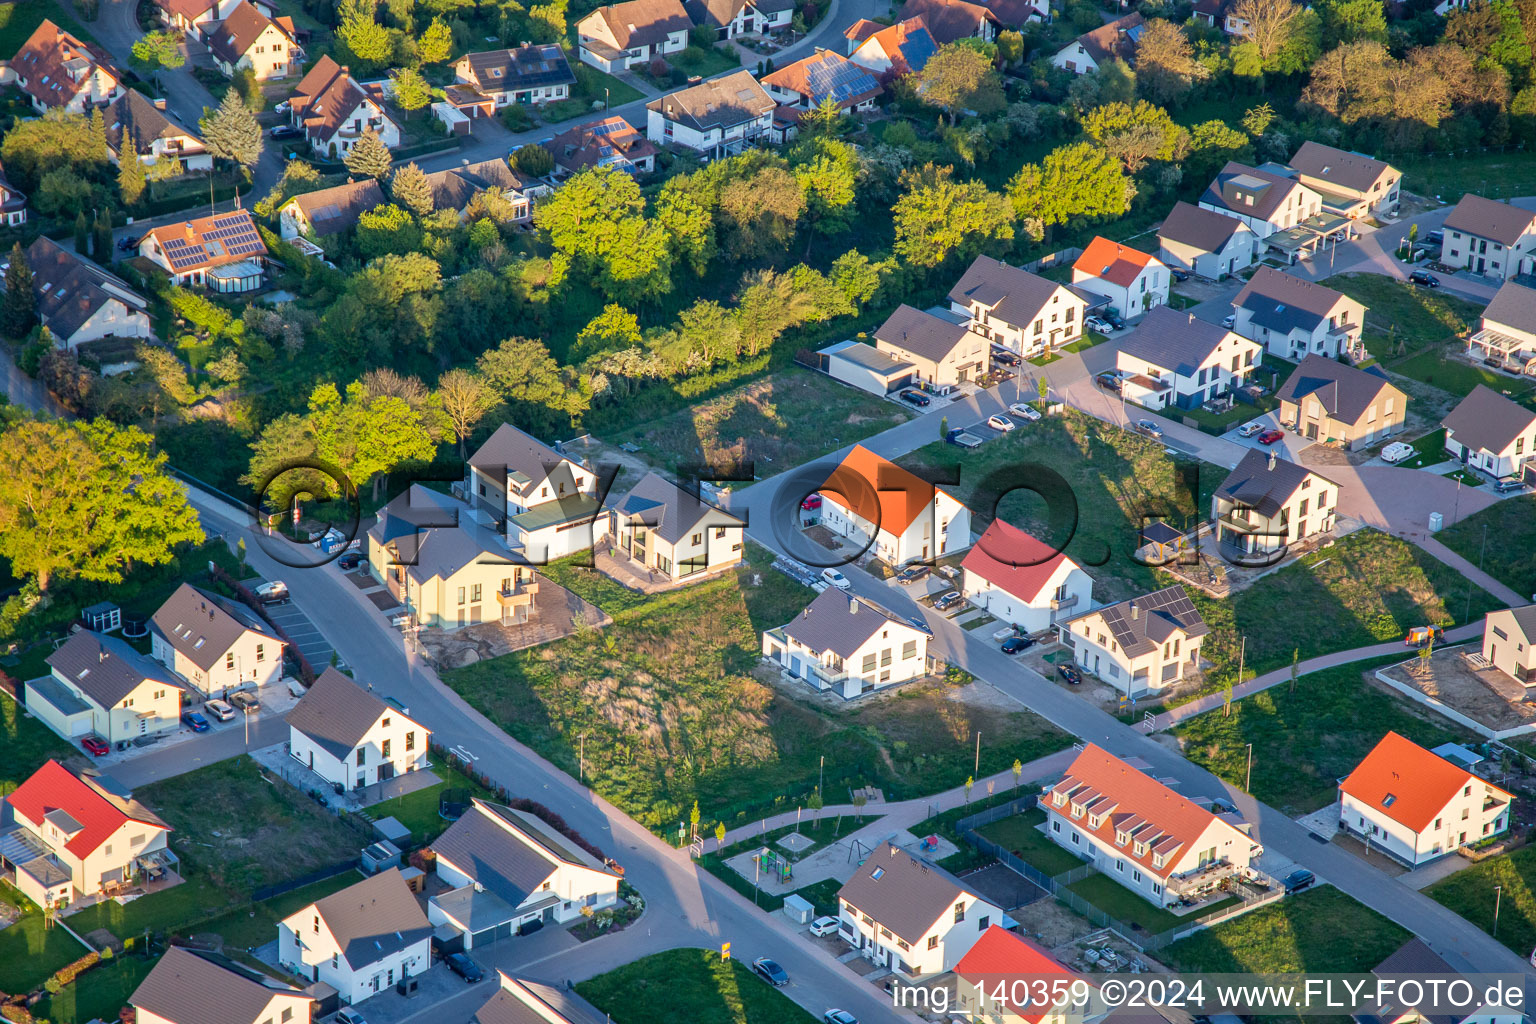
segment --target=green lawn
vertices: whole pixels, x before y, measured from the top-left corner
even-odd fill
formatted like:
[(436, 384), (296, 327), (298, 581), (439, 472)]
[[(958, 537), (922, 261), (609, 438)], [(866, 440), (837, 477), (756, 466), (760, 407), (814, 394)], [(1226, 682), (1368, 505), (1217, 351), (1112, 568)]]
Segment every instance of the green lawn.
[(128, 998), (159, 959), (131, 954), (116, 957), (93, 968), (80, 976), (77, 981), (65, 987), (56, 995), (46, 997), (34, 1009), (34, 1016), (62, 1024), (84, 1024), (93, 1020), (116, 1021), (120, 1010), (126, 1005)]
[(0, 4), (0, 54), (6, 55), (7, 59), (19, 49), (45, 19), (50, 19), (62, 28), (87, 41), (94, 41), (95, 37), (74, 17), (71, 9), (53, 0), (22, 0), (22, 2)]
[(1399, 354), (1408, 355), (1462, 333), (1480, 316), (1482, 307), (1472, 302), (1376, 274), (1352, 273), (1335, 275), (1320, 282), (1363, 303), (1367, 308), (1363, 337), (1369, 352), (1387, 365)]
[(732, 959), (722, 959), (718, 950), (681, 948), (654, 954), (577, 985), (575, 990), (617, 1024), (645, 1024), (665, 1020), (687, 1021), (691, 1024), (814, 1024), (816, 1019), (776, 989), (763, 983), (739, 957), (751, 956), (748, 950), (733, 951)]
[(681, 52), (670, 55), (667, 59), (671, 65), (682, 70), (690, 76), (697, 76), (708, 78), (739, 67), (741, 62), (717, 46), (706, 48), (690, 45)]
[(1536, 594), (1536, 496), (1521, 496), (1501, 501), (1443, 530), (1436, 538), (1458, 553), (1480, 565), (1492, 576), (1522, 594)]
[(0, 931), (0, 992), (23, 993), (39, 987), (53, 972), (87, 954), (87, 950), (64, 929), (46, 927), (41, 911), (7, 883), (0, 882), (0, 902), (21, 910), (22, 915), (16, 922)]
[(1192, 422), (1204, 432), (1219, 435), (1246, 421), (1256, 418), (1278, 407), (1279, 403), (1272, 391), (1260, 397), (1255, 403), (1237, 402), (1223, 413), (1212, 413), (1200, 408), (1174, 410), (1163, 414), (1175, 419), (1181, 418)]
[(1442, 427), (1409, 442), (1417, 454), (1396, 464), (1403, 468), (1423, 468), (1446, 461), (1449, 457), (1444, 449), (1445, 429)]
[(1406, 155), (1392, 157), (1393, 164), (1403, 171), (1403, 188), (1416, 194), (1439, 198), (1448, 203), (1455, 203), (1465, 192), (1474, 192), (1489, 198), (1503, 199), (1536, 193), (1536, 169), (1527, 153), (1512, 151), (1503, 153), (1480, 153), (1459, 157), (1437, 154), (1420, 156)]
[(1449, 741), (1476, 740), (1470, 733), (1364, 681), (1361, 674), (1405, 659), (1396, 656), (1323, 670), (1299, 677), (1294, 696), (1286, 682), (1233, 703), (1230, 717), (1218, 708), (1184, 721), (1173, 729), (1185, 756), (1235, 786), (1243, 786), (1247, 767), (1247, 743), (1253, 743), (1252, 792), (1257, 798), (1294, 816), (1317, 810), (1336, 799), (1337, 780), (1348, 774), (1387, 731), (1395, 731), (1428, 748)]
[(426, 788), (372, 806), (367, 810), (374, 819), (393, 816), (411, 830), (413, 841), (419, 845), (427, 845), (451, 824), (439, 815), (438, 807), (440, 795), (447, 789), (469, 789), (475, 796), (486, 797), (495, 795), (460, 772), (439, 763), (433, 770), (445, 780)]
[(1445, 346), (1430, 349), (1404, 359), (1383, 363), (1388, 370), (1432, 385), (1458, 396), (1466, 396), (1480, 383), (1498, 392), (1509, 391), (1511, 397), (1517, 400), (1528, 399), (1536, 390), (1536, 385), (1528, 384), (1457, 359), (1449, 358), (1448, 354), (1458, 343), (1452, 342)]
[(217, 934), (224, 939), (226, 953), (231, 949), (251, 949), (274, 940), (277, 922), (311, 903), (360, 881), (362, 874), (354, 871), (338, 875), (249, 906), (243, 906), (217, 917), (199, 922), (195, 929), (197, 933)]
[(1045, 821), (1045, 812), (1037, 807), (981, 827), (977, 831), (982, 837), (997, 843), (1046, 875), (1055, 876), (1082, 865), (1084, 861), (1048, 839), (1037, 827)]
[(1321, 885), (1221, 923), (1164, 948), (1156, 957), (1177, 971), (1227, 973), (1368, 972), (1411, 937), (1407, 931), (1331, 886)]
[(1536, 846), (1525, 846), (1510, 853), (1496, 856), (1466, 868), (1426, 888), (1426, 894), (1491, 934), (1495, 905), (1495, 886), (1503, 887), (1499, 897), (1498, 940), (1524, 957), (1536, 944)]
[(583, 63), (573, 67), (577, 80), (568, 99), (554, 102), (534, 109), (539, 119), (546, 124), (552, 124), (582, 116), (601, 117), (605, 109), (610, 109), (642, 99), (643, 95), (639, 90), (618, 78)]
[[(6, 753), (0, 759), (0, 796), (12, 791), (48, 759), (63, 760), (78, 752), (36, 719), (26, 717), (22, 709), (6, 694), (0, 692), (0, 748)], [(33, 672), (32, 677), (45, 673)]]

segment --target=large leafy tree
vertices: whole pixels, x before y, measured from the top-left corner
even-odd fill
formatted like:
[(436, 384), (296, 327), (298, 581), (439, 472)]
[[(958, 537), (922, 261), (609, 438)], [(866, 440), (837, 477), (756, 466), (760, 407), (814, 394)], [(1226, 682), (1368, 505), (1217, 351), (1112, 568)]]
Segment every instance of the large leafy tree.
[(262, 130), (253, 113), (233, 88), (226, 93), (218, 108), (199, 119), (206, 147), (215, 158), (229, 160), (251, 169), (260, 160), (263, 144)]
[(99, 119), (51, 107), (42, 117), (15, 121), (0, 140), (0, 153), (8, 178), (24, 191), (35, 191), (42, 176), (51, 170), (90, 172), (108, 162), (104, 130), (98, 123)]
[(1186, 131), (1174, 122), (1166, 110), (1145, 100), (1133, 103), (1108, 103), (1089, 112), (1081, 119), (1084, 133), (1121, 158), (1129, 171), (1149, 160), (1179, 160), (1188, 152), (1188, 136)]
[(557, 426), (563, 421), (578, 419), (590, 403), (590, 389), (582, 386), (569, 371), (563, 369), (540, 340), (513, 336), (480, 356), (477, 366), (481, 375), (515, 419), (545, 428)]
[(1008, 192), (1016, 213), (1020, 218), (1044, 228), (1064, 223), (1072, 217), (1108, 218), (1124, 215), (1135, 192), (1135, 185), (1122, 171), (1118, 161), (1104, 150), (1084, 141), (1060, 147), (1049, 153), (1039, 165), (1025, 165), (1010, 182)]
[(945, 111), (953, 126), (958, 112), (968, 110), (983, 115), (994, 113), (1006, 104), (1001, 82), (987, 54), (963, 41), (941, 46), (928, 60), (915, 77), (917, 94), (924, 102)]
[(549, 234), (555, 250), (570, 257), (609, 298), (631, 304), (665, 294), (671, 287), (672, 250), (668, 230), (646, 217), (640, 188), (631, 176), (608, 166), (580, 171), (535, 208), (535, 223)]
[(152, 72), (161, 68), (179, 68), (185, 64), (185, 56), (181, 49), (181, 39), (178, 33), (166, 30), (147, 33), (133, 43), (131, 49), (131, 61), (139, 68)]
[(1012, 210), (1004, 197), (990, 191), (979, 181), (957, 181), (951, 168), (928, 164), (921, 168), (904, 172), (901, 181), (905, 190), (892, 209), (895, 226), (895, 252), (916, 266), (932, 270), (955, 258), (963, 259), (976, 255), (992, 243), (1012, 239), (1014, 230)]
[(437, 391), (438, 400), (448, 421), (461, 458), (465, 456), (465, 440), (495, 404), (495, 393), (478, 374), (463, 368), (454, 368), (444, 373), (438, 380)]
[(1155, 18), (1148, 21), (1136, 47), (1135, 65), (1138, 89), (1155, 103), (1175, 103), (1186, 97), (1195, 82), (1207, 77), (1207, 68), (1196, 59), (1193, 47), (1182, 28), (1165, 19)]

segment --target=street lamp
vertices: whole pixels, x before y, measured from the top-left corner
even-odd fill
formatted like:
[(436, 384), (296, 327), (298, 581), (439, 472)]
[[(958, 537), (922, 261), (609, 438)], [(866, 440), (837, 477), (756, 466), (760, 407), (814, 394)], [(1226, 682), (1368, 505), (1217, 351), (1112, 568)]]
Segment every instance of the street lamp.
[(1501, 897), (1502, 885), (1495, 885), (1495, 892), (1496, 896), (1495, 911), (1493, 921), (1492, 936), (1496, 938), (1497, 934), (1498, 920)]
[(1247, 745), (1247, 767), (1245, 777), (1245, 792), (1251, 792), (1252, 749), (1253, 745), (1250, 741)]

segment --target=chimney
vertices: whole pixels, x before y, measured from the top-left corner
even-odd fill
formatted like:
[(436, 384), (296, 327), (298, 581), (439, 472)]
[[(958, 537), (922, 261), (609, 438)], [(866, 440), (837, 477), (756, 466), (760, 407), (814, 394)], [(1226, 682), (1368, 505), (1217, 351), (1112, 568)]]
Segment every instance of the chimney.
[(195, 235), (192, 223), (190, 221), (185, 223), (186, 235), (188, 239), (192, 239)]
[(1139, 619), (1139, 605), (1134, 599), (1129, 602), (1129, 609), (1133, 620)]
[(153, 100), (153, 106), (158, 110), (163, 111), (167, 109), (167, 101), (165, 97), (160, 97)]
[(1277, 465), (1277, 454), (1272, 448), (1268, 454), (1268, 459), (1267, 466), (1268, 470), (1273, 471)]
[(857, 614), (858, 610), (858, 601), (856, 597), (849, 596), (849, 614)]

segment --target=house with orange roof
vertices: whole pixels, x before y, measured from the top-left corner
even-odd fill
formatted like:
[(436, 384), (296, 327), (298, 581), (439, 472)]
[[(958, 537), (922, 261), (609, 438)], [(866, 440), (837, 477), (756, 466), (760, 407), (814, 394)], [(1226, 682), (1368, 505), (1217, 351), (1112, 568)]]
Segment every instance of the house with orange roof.
[(1244, 876), (1263, 849), (1249, 836), (1246, 824), (1229, 816), (1219, 816), (1168, 787), (1147, 773), (1090, 743), (1080, 752), (1059, 781), (1044, 789), (1038, 803), (1047, 816), (1043, 827), (1048, 838), (1087, 861), (1103, 874), (1161, 908), (1186, 898), (1197, 899), (1219, 887), (1226, 878)]
[(829, 98), (845, 113), (866, 112), (874, 109), (876, 99), (883, 90), (878, 80), (868, 69), (830, 50), (821, 49), (812, 55), (779, 68), (762, 77), (760, 83), (766, 92), (780, 105), (803, 110), (815, 109)]
[(888, 80), (919, 72), (937, 49), (937, 45), (922, 16), (916, 16), (889, 26), (865, 19), (856, 22), (843, 33), (848, 41), (848, 56), (851, 61), (869, 70), (884, 80)]
[(820, 523), (835, 534), (864, 546), (892, 566), (916, 560), (927, 562), (971, 546), (970, 514), (966, 506), (936, 486), (858, 444), (832, 472), (819, 490), (822, 500)]
[(218, 69), (229, 78), (243, 68), (250, 68), (258, 81), (286, 78), (300, 69), (303, 52), (296, 39), (296, 28), (290, 16), (270, 17), (257, 5), (247, 0), (232, 8), (223, 20), (205, 22), (198, 30)]
[(1072, 267), (1073, 286), (1107, 298), (1111, 307), (1118, 309), (1121, 316), (1128, 318), (1138, 316), (1154, 307), (1168, 303), (1170, 276), (1168, 268), (1157, 257), (1096, 235)]
[(828, 587), (790, 623), (763, 632), (763, 656), (791, 679), (802, 680), (819, 692), (831, 691), (847, 700), (927, 675), (935, 667), (927, 652), (928, 632), (868, 599), (856, 597), (836, 587)]
[(272, 5), (262, 0), (152, 0), (160, 20), (165, 26), (185, 33), (208, 23), (225, 19), (235, 7), (244, 2), (254, 2), (268, 17), (274, 13)]
[(306, 140), (317, 155), (333, 160), (343, 158), (360, 140), (367, 131), (373, 131), (388, 149), (400, 146), (401, 136), (399, 127), (385, 111), (382, 87), (364, 86), (351, 76), (347, 67), (338, 64), (327, 54), (318, 60), (300, 82), (289, 99), (289, 114), (292, 125), (302, 130)]
[(1049, 629), (1061, 618), (1092, 606), (1092, 579), (1077, 563), (1056, 548), (999, 519), (994, 519), (962, 562), (961, 595), (972, 604), (1027, 634)]
[(1513, 795), (1472, 773), (1463, 766), (1422, 747), (1395, 732), (1388, 732), (1364, 759), (1339, 785), (1340, 828), (1367, 841), (1370, 846), (1414, 867), (1506, 832), (1511, 822)]
[(138, 253), (165, 270), (173, 282), (180, 286), (201, 285), (222, 293), (236, 293), (259, 289), (263, 283), (267, 251), (249, 211), (237, 209), (225, 213), (157, 227), (142, 237)]
[(142, 879), (164, 879), (179, 863), (166, 844), (170, 827), (143, 804), (95, 779), (74, 774), (51, 759), (0, 803), (0, 868), (4, 878), (40, 907), (60, 907)]
[[(1094, 997), (1097, 988), (1083, 975), (1067, 967), (1035, 942), (994, 922), (987, 929), (955, 967), (956, 1000), (952, 1008), (972, 1020), (984, 1020), (1007, 1024), (1075, 1024), (1100, 1019), (1107, 1011)], [(1079, 981), (1087, 988), (1087, 1000), (1079, 999), (1072, 987)]]
[(104, 50), (67, 32), (46, 18), (7, 64), (0, 65), (0, 84), (15, 85), (28, 96), (34, 109), (41, 113), (52, 108), (78, 113), (106, 105), (121, 97), (125, 91), (121, 72)]

